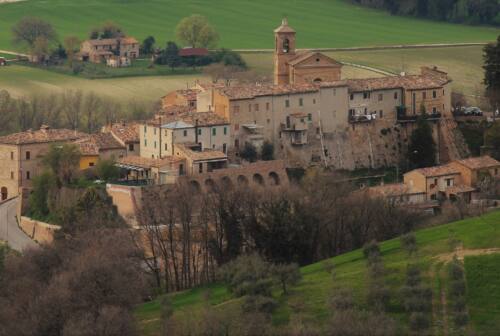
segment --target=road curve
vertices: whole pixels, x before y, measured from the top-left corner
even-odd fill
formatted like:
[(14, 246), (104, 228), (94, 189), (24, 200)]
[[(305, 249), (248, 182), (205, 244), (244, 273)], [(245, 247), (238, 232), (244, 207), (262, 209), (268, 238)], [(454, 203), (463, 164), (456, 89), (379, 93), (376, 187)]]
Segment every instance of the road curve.
[(16, 212), (18, 204), (18, 198), (15, 198), (0, 204), (0, 240), (6, 241), (12, 249), (16, 250), (21, 252), (29, 248), (36, 248), (38, 245), (22, 231), (19, 227), (17, 223)]

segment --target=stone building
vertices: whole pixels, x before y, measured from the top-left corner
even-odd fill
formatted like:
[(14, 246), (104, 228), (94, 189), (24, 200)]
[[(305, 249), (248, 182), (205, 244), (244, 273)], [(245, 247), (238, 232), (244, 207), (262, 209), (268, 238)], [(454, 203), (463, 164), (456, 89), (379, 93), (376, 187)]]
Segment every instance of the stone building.
[(94, 63), (108, 63), (108, 61), (118, 57), (119, 59), (124, 58), (127, 60), (133, 60), (139, 57), (139, 43), (134, 37), (118, 37), (120, 38), (98, 39), (87, 40), (81, 43), (80, 51), (76, 57), (82, 61), (88, 61)]
[(19, 195), (22, 190), (30, 190), (32, 187), (32, 182), (33, 178), (40, 174), (43, 169), (42, 159), (49, 150), (51, 145), (69, 143), (87, 136), (87, 135), (76, 131), (65, 129), (53, 129), (44, 125), (38, 130), (31, 130), (0, 137), (0, 187), (2, 199), (8, 198)]
[(103, 127), (102, 132), (105, 133), (110, 133), (122, 146), (126, 147), (126, 155), (139, 155), (140, 153), (139, 125), (139, 123), (135, 122), (121, 122), (115, 123)]
[(110, 160), (114, 161), (127, 155), (127, 149), (124, 145), (117, 141), (111, 133), (96, 133), (75, 141), (75, 143), (78, 147), (80, 151), (80, 161), (79, 166), (82, 170), (94, 167), (99, 160)]
[(296, 33), (294, 29), (289, 26), (286, 17), (280, 26), (274, 30), (275, 38), (274, 67), (274, 85), (294, 84), (298, 84), (328, 81), (336, 81), (341, 79), (341, 70), (342, 64), (337, 62), (326, 55), (316, 52), (296, 52)]

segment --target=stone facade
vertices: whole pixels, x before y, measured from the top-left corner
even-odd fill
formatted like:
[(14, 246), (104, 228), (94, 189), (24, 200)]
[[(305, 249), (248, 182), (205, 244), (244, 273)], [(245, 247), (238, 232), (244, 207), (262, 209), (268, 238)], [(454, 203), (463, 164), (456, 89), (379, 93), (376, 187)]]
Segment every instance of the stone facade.
[(121, 37), (119, 38), (99, 39), (87, 40), (81, 43), (80, 51), (77, 55), (78, 58), (83, 61), (88, 61), (94, 63), (107, 63), (108, 60), (113, 59), (116, 55), (120, 58), (135, 59), (139, 57), (139, 43), (134, 37)]

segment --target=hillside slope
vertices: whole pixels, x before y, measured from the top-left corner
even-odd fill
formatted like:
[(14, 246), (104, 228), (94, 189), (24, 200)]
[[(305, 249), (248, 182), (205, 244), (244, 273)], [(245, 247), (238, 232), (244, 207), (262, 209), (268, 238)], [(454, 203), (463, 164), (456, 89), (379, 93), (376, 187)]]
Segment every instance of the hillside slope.
[[(470, 290), (467, 299), (471, 322), (470, 329), (479, 331), (483, 334), (491, 334), (500, 323), (500, 315), (493, 313), (500, 308), (494, 298), (500, 297), (500, 286), (495, 271), (499, 269), (494, 261), (499, 261), (497, 253), (500, 253), (500, 210), (482, 216), (427, 229), (416, 232), (418, 251), (411, 259), (401, 247), (399, 238), (380, 243), (383, 261), (386, 269), (385, 280), (391, 291), (390, 314), (404, 326), (408, 324), (408, 317), (403, 308), (400, 288), (404, 285), (406, 268), (409, 261), (419, 263), (424, 273), (424, 281), (434, 289), (432, 331), (436, 334), (448, 334), (448, 330), (443, 330), (444, 326), (452, 327), (451, 316), (442, 316), (443, 306), (447, 302), (439, 299), (447, 295), (447, 273), (444, 265), (451, 261), (456, 252), (460, 258), (465, 257), (466, 276)], [(280, 306), (273, 315), (273, 322), (278, 328), (293, 319), (297, 313), (301, 315), (301, 319), (322, 326), (329, 317), (328, 301), (335, 288), (346, 287), (353, 289), (358, 302), (362, 307), (366, 307), (366, 288), (367, 272), (366, 261), (360, 249), (330, 259), (335, 266), (335, 281), (325, 266), (325, 261), (310, 265), (302, 268), (303, 280), (286, 296), (276, 293)], [(210, 302), (216, 309), (231, 311), (239, 307), (240, 301), (231, 298), (225, 287), (220, 285), (214, 285), (207, 288), (199, 288), (171, 295), (172, 303), (175, 311), (174, 316), (181, 318), (193, 314), (203, 306), (203, 293), (209, 288), (211, 293)], [(138, 307), (136, 313), (143, 335), (159, 335), (159, 299)], [(494, 310), (482, 309), (483, 303)], [(488, 293), (481, 289), (488, 285)], [(482, 254), (490, 256), (486, 259), (482, 258)], [(483, 268), (482, 260), (486, 260)]]
[(385, 12), (353, 5), (344, 0), (299, 0), (286, 2), (287, 8), (282, 1), (248, 0), (214, 0), (209, 2), (194, 0), (84, 0), (28, 0), (20, 2), (0, 4), (0, 49), (14, 49), (11, 40), (11, 26), (23, 16), (40, 16), (54, 25), (61, 37), (72, 34), (84, 38), (93, 27), (105, 21), (110, 20), (122, 25), (126, 32), (142, 40), (149, 35), (153, 35), (161, 45), (174, 38), (174, 29), (181, 18), (196, 13), (207, 16), (216, 27), (221, 37), (220, 46), (231, 48), (273, 48), (272, 31), (280, 22), (282, 16), (287, 14), (290, 24), (298, 31), (298, 48), (363, 46), (427, 43), (482, 42), (495, 40), (499, 29), (457, 25), (392, 16)]

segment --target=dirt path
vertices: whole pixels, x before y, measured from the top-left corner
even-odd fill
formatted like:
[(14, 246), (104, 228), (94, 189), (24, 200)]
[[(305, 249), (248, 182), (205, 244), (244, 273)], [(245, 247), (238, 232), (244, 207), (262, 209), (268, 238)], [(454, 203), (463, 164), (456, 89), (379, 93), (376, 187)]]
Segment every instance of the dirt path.
[(436, 256), (433, 258), (446, 263), (452, 261), (454, 256), (456, 255), (459, 260), (463, 261), (464, 257), (467, 256), (485, 255), (489, 254), (500, 253), (500, 248), (477, 249), (465, 249), (461, 246), (454, 251), (456, 252), (447, 253)]

